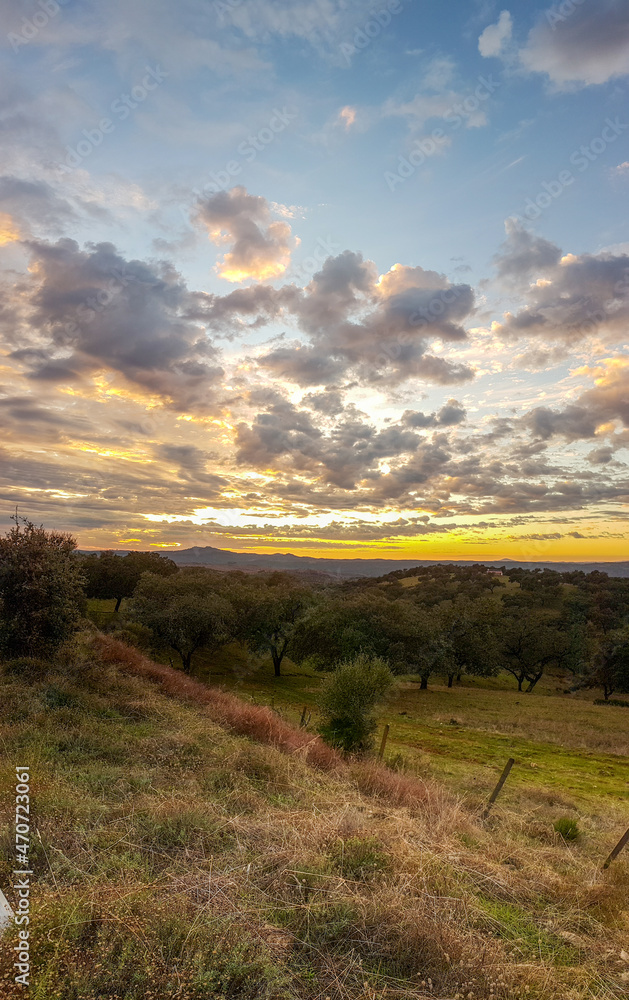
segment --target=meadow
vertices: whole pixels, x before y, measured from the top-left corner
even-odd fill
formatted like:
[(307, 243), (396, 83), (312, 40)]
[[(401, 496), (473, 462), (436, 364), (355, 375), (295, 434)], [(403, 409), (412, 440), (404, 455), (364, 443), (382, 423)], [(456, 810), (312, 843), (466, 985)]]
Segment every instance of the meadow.
[[(316, 739), (316, 699), (321, 676), (288, 663), (280, 679), (266, 661), (250, 663), (238, 647), (200, 657), (195, 680), (111, 639), (86, 633), (51, 668), (22, 677), (6, 667), (0, 672), (2, 789), (9, 788), (16, 758), (32, 765), (36, 824), (32, 995), (39, 1000), (138, 1000), (142, 997), (349, 1000), (401, 997), (416, 1000), (611, 999), (629, 996), (629, 851), (603, 872), (602, 862), (629, 823), (629, 771), (626, 760), (629, 709), (594, 705), (592, 694), (564, 695), (559, 676), (548, 675), (530, 695), (519, 694), (508, 678), (467, 680), (452, 689), (433, 683), (427, 692), (406, 676), (378, 721), (391, 727), (383, 766), (344, 762)], [(508, 756), (517, 762), (488, 820), (481, 819), (482, 808)], [(7, 883), (11, 862), (9, 802), (2, 797), (1, 882)], [(3, 998), (23, 996), (13, 982), (7, 948), (0, 966)], [(565, 839), (554, 827), (559, 820), (573, 820), (576, 839)], [(297, 728), (305, 705), (313, 713), (307, 729)], [(101, 603), (90, 608), (97, 618), (110, 608)]]

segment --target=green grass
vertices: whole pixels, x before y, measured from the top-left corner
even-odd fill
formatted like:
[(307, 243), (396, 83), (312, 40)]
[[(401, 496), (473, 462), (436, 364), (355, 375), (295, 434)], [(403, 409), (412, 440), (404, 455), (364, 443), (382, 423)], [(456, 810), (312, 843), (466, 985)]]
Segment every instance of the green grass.
[[(551, 674), (543, 678), (532, 694), (519, 693), (513, 679), (506, 675), (490, 679), (464, 678), (463, 684), (449, 689), (436, 677), (427, 691), (420, 691), (415, 678), (400, 678), (397, 696), (380, 715), (380, 726), (390, 725), (386, 759), (441, 780), (451, 790), (478, 804), (488, 795), (509, 756), (517, 760), (500, 801), (513, 805), (535, 792), (545, 793), (590, 814), (604, 807), (620, 823), (629, 799), (629, 712), (596, 705), (591, 692), (565, 695), (565, 677)], [(197, 653), (195, 674), (259, 704), (271, 705), (290, 722), (298, 725), (304, 705), (312, 714), (311, 729), (317, 726), (316, 702), (322, 675), (285, 661), (280, 679), (274, 677), (270, 661), (253, 668), (240, 648), (233, 646), (215, 655)], [(112, 612), (115, 602), (90, 602), (90, 607), (102, 616)]]
[[(400, 678), (398, 694), (380, 715), (380, 726), (391, 725), (386, 755), (390, 761), (399, 756), (410, 766), (437, 777), (456, 792), (481, 795), (489, 791), (509, 756), (517, 760), (504, 794), (508, 796), (512, 790), (544, 789), (560, 792), (591, 810), (601, 800), (611, 805), (613, 811), (629, 800), (629, 725), (621, 709), (615, 713), (593, 703), (591, 696), (573, 696), (557, 692), (562, 679), (551, 675), (531, 694), (520, 694), (505, 676), (490, 680), (465, 679), (463, 684), (449, 689), (437, 680), (424, 692), (412, 678)], [(275, 678), (268, 663), (246, 676), (235, 674), (214, 658), (209, 673), (210, 680), (253, 700), (279, 709), (290, 721), (298, 723), (305, 705), (316, 720), (316, 699), (322, 676), (287, 662), (282, 678)], [(198, 659), (199, 676), (204, 676), (204, 657)]]
[[(144, 997), (350, 1000), (360, 997), (473, 997), (610, 1000), (627, 995), (619, 956), (628, 939), (629, 850), (604, 874), (600, 863), (629, 823), (626, 713), (560, 693), (561, 679), (549, 676), (532, 695), (520, 695), (505, 678), (421, 691), (412, 678), (401, 678), (399, 693), (379, 719), (392, 725), (385, 758), (395, 767), (433, 779), (445, 790), (441, 813), (412, 812), (359, 792), (354, 779), (318, 773), (298, 760), (229, 733), (210, 721), (203, 710), (163, 696), (154, 686), (81, 655), (40, 678), (0, 675), (0, 788), (10, 790), (15, 760), (31, 764), (37, 822), (34, 948), (38, 1000), (137, 1000)], [(249, 700), (269, 705), (295, 725), (305, 704), (314, 712), (322, 676), (287, 663), (282, 677), (274, 679), (269, 662), (254, 669), (240, 648), (230, 648), (218, 656), (197, 658), (198, 673)], [(479, 812), (509, 755), (517, 762), (488, 823), (479, 822)], [(8, 796), (4, 796), (0, 818), (0, 885), (7, 885), (11, 862)], [(569, 844), (553, 828), (561, 818), (578, 822), (579, 838)], [(17, 997), (7, 977), (4, 997)]]

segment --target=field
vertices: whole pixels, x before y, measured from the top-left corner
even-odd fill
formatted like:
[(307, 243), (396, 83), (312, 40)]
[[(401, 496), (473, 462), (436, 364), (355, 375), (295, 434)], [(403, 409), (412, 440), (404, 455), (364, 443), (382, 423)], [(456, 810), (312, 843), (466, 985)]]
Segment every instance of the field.
[[(199, 660), (200, 675), (210, 670), (212, 686), (192, 682), (108, 640), (103, 647), (86, 635), (51, 671), (26, 676), (0, 672), (1, 788), (10, 790), (16, 758), (31, 764), (36, 828), (32, 942), (36, 1000), (137, 1000), (141, 998), (306, 1000), (383, 998), (494, 1000), (615, 998), (629, 997), (629, 851), (604, 872), (600, 864), (629, 822), (626, 709), (594, 706), (591, 696), (575, 698), (558, 692), (559, 678), (551, 678), (531, 695), (520, 695), (503, 680), (423, 691), (408, 677), (379, 721), (392, 727), (383, 768), (346, 764), (317, 750), (314, 706), (320, 677), (287, 664), (284, 677), (275, 680), (267, 663), (252, 669), (238, 648)], [(481, 821), (480, 810), (509, 755), (517, 762), (489, 821)], [(8, 885), (11, 862), (9, 795), (3, 795), (0, 882)], [(0, 971), (3, 998), (24, 995), (11, 982), (10, 953), (5, 950)], [(552, 827), (561, 817), (577, 820), (578, 838), (568, 843)], [(306, 704), (313, 713), (308, 731), (294, 729)]]
[[(519, 693), (513, 679), (506, 673), (494, 679), (463, 678), (462, 684), (449, 689), (435, 677), (427, 691), (421, 691), (415, 677), (400, 677), (396, 695), (380, 715), (380, 733), (387, 723), (390, 728), (384, 759), (391, 765), (407, 769), (440, 782), (472, 807), (480, 806), (493, 787), (508, 758), (513, 757), (516, 763), (501, 798), (501, 806), (524, 810), (523, 817), (539, 817), (549, 799), (555, 802), (554, 812), (579, 817), (579, 822), (611, 840), (629, 825), (629, 709), (594, 704), (596, 692), (565, 693), (565, 676), (549, 673), (531, 694)], [(281, 678), (274, 677), (270, 661), (251, 664), (238, 646), (214, 655), (197, 653), (196, 675), (257, 704), (270, 706), (289, 722), (298, 726), (305, 706), (312, 715), (309, 728), (315, 732), (317, 719), (316, 699), (323, 676), (286, 661)], [(112, 612), (113, 602), (91, 602), (93, 611), (105, 616)], [(596, 847), (604, 851), (606, 840)]]

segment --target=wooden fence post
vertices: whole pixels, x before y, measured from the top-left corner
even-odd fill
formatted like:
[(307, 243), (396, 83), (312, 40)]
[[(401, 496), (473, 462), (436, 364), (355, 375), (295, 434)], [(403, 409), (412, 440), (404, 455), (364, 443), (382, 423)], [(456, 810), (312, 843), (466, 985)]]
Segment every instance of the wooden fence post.
[(490, 812), (492, 806), (498, 797), (513, 766), (515, 762), (514, 758), (509, 758), (495, 788), (492, 793), (482, 815), (483, 820), (487, 818)]
[(384, 730), (380, 748), (378, 756), (382, 761), (384, 754), (385, 748), (387, 741), (390, 727), (389, 724), (386, 724)]
[(628, 829), (617, 844), (613, 849), (603, 865), (603, 870), (607, 869), (610, 865), (620, 853), (624, 847), (629, 841), (629, 829)]

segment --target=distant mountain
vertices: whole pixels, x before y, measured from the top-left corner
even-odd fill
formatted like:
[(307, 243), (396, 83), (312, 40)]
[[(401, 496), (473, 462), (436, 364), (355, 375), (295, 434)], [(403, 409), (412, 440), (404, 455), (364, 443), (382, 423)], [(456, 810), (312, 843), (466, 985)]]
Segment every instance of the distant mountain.
[[(410, 569), (417, 566), (442, 565), (473, 565), (482, 561), (476, 560), (359, 559), (340, 559), (299, 556), (289, 553), (258, 554), (234, 552), (206, 546), (165, 553), (179, 565), (190, 565), (207, 566), (217, 569), (253, 572), (275, 570), (306, 573), (316, 572), (344, 579), (359, 577), (380, 577), (396, 570)], [(629, 577), (629, 562), (594, 562), (590, 563), (564, 562), (528, 562), (506, 559), (491, 561), (483, 560), (482, 564), (489, 568), (504, 567), (533, 569), (546, 568), (562, 572), (581, 570), (585, 572), (600, 571), (616, 577)]]

